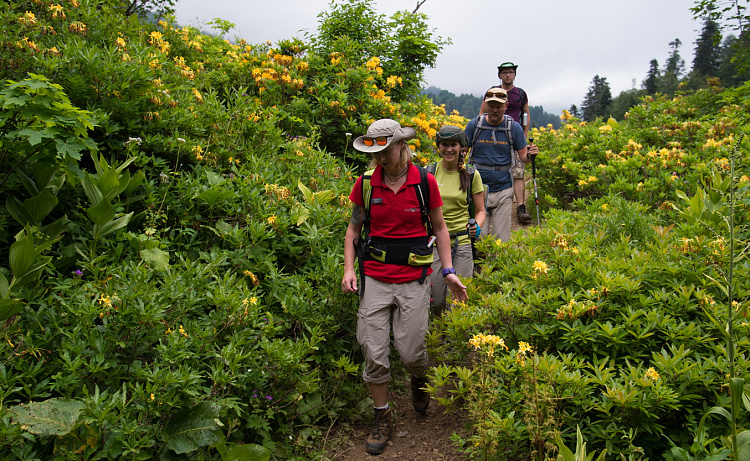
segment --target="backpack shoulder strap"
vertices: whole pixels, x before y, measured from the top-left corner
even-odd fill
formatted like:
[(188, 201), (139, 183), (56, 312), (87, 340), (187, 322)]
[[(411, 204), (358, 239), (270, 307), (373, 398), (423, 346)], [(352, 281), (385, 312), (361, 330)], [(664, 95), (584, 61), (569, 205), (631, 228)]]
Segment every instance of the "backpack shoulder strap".
[(524, 106), (528, 104), (528, 100), (526, 92), (521, 88), (517, 87), (515, 88), (518, 88), (520, 99), (521, 105), (522, 110)]
[(482, 115), (480, 114), (476, 119), (476, 121), (472, 137), (471, 145), (473, 150), (473, 148), (475, 143), (479, 136), (480, 131), (482, 128)]
[(475, 212), (473, 204), (473, 196), (472, 191), (473, 187), (474, 175), (477, 169), (472, 165), (468, 165), (465, 169), (469, 176), (469, 184), (467, 188), (467, 205), (469, 210), (469, 214), (471, 218), (475, 218)]
[(425, 168), (426, 171), (434, 175), (435, 175), (436, 172), (437, 162), (433, 162), (435, 163), (428, 164)]
[(416, 166), (420, 173), (420, 182), (414, 185), (416, 195), (420, 206), (421, 218), (423, 223), (425, 223), (428, 235), (432, 235), (432, 230), (429, 218), (430, 191), (427, 174), (428, 170), (422, 167)]
[(363, 224), (363, 228), (366, 235), (369, 234), (370, 216), (370, 209), (372, 193), (371, 178), (375, 170), (367, 170), (362, 176), (362, 199), (364, 206), (365, 210), (365, 214)]
[(514, 121), (513, 118), (506, 114), (504, 117), (504, 130), (506, 133), (511, 153), (511, 163), (516, 167), (516, 156), (512, 154), (516, 151), (514, 145), (512, 131)]

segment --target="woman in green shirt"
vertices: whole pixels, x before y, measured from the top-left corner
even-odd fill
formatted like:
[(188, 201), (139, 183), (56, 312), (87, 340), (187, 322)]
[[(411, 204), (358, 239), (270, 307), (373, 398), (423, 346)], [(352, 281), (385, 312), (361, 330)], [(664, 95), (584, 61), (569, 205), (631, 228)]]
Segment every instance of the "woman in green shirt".
[[(465, 152), (469, 141), (463, 130), (458, 127), (446, 125), (440, 129), (435, 138), (441, 160), (435, 164), (433, 173), (437, 181), (443, 203), (442, 208), (444, 219), (451, 237), (453, 267), (458, 275), (465, 277), (472, 277), (474, 267), (471, 241), (479, 237), (486, 218), (484, 194), (484, 187), (480, 175), (474, 172), (472, 166), (468, 171), (464, 164)], [(433, 314), (441, 315), (443, 311), (450, 308), (446, 303), (447, 290), (445, 280), (441, 274), (442, 265), (436, 248), (434, 255), (433, 271), (431, 276), (433, 305)], [(471, 216), (477, 222), (472, 225), (468, 224)], [(474, 211), (473, 216), (470, 215), (470, 205)]]

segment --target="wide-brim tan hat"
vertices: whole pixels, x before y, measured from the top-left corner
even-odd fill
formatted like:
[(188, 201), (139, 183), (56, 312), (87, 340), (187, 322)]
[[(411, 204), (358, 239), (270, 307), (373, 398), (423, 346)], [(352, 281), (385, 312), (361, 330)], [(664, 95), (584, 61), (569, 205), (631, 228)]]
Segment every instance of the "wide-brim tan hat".
[[(386, 149), (392, 144), (400, 141), (413, 139), (416, 135), (416, 131), (412, 128), (408, 127), (402, 127), (397, 121), (390, 119), (382, 119), (374, 122), (369, 126), (367, 132), (353, 141), (353, 147), (358, 151), (365, 153), (375, 153)], [(385, 144), (381, 144), (377, 142), (377, 138), (385, 138)], [(365, 138), (372, 140), (372, 144), (368, 146), (365, 142)]]

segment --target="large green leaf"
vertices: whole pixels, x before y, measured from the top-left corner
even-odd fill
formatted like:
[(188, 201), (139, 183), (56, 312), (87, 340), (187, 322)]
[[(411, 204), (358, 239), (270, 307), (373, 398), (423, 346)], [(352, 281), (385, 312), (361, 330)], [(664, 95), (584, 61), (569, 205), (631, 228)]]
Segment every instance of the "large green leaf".
[(24, 201), (24, 208), (32, 219), (35, 225), (39, 225), (44, 218), (58, 205), (58, 198), (47, 189), (45, 189), (39, 193), (39, 194)]
[(266, 448), (257, 444), (247, 444), (245, 445), (238, 445), (228, 451), (224, 454), (222, 454), (222, 461), (269, 461), (271, 452)]
[(105, 197), (97, 204), (87, 209), (87, 216), (98, 226), (102, 226), (113, 219), (117, 210)]
[(6, 199), (6, 209), (11, 216), (20, 224), (24, 226), (29, 223), (31, 223), (32, 218), (28, 213), (21, 202), (15, 196), (9, 195)]
[(737, 437), (737, 441), (739, 456), (739, 461), (750, 461), (750, 431), (746, 430), (738, 433)]
[(10, 317), (19, 313), (22, 311), (25, 304), (21, 299), (0, 299), (0, 321), (10, 318)]
[(93, 178), (87, 172), (78, 171), (81, 178), (81, 182), (88, 199), (94, 206), (100, 203), (103, 197), (101, 191), (97, 187), (94, 182)]
[(10, 412), (15, 415), (13, 419), (27, 431), (39, 435), (51, 435), (60, 436), (68, 434), (75, 426), (81, 411), (86, 405), (80, 401), (60, 398), (55, 398), (40, 402), (34, 402), (27, 404), (23, 404), (9, 408)]
[(235, 194), (231, 191), (226, 189), (220, 188), (213, 188), (204, 191), (196, 197), (210, 205), (214, 205), (229, 199), (234, 198)]
[(165, 428), (165, 433), (168, 440), (166, 447), (178, 454), (186, 453), (194, 451), (201, 447), (208, 446), (219, 442), (222, 438), (218, 422), (219, 412), (219, 407), (216, 403), (203, 402), (192, 408), (184, 409), (173, 416), (168, 422)]
[(154, 269), (162, 271), (166, 271), (169, 267), (169, 253), (158, 248), (153, 248), (149, 249), (145, 249), (140, 251), (140, 256), (147, 264), (151, 265)]
[(9, 282), (2, 272), (0, 272), (0, 298), (8, 298), (9, 296)]
[(101, 238), (121, 228), (125, 227), (133, 216), (134, 211), (115, 220), (110, 221), (101, 226), (95, 226), (95, 230), (94, 230), (96, 238)]
[(26, 273), (33, 264), (36, 258), (36, 253), (33, 243), (27, 238), (25, 234), (21, 234), (11, 246), (9, 255), (11, 271), (15, 277), (21, 277), (26, 274)]
[(37, 279), (40, 275), (46, 265), (52, 260), (51, 256), (41, 258), (33, 264), (23, 275), (19, 277), (15, 277), (12, 281), (12, 286), (16, 288), (20, 287)]

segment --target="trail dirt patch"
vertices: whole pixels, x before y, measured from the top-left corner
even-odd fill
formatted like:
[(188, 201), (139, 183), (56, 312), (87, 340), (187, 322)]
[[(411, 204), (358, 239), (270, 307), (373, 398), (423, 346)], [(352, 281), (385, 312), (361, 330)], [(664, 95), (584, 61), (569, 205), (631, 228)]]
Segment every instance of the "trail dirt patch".
[(372, 426), (361, 421), (349, 426), (335, 428), (328, 443), (331, 447), (327, 452), (326, 461), (359, 461), (368, 459), (438, 461), (460, 461), (465, 457), (457, 451), (451, 437), (454, 433), (465, 434), (465, 416), (462, 411), (453, 410), (447, 414), (444, 407), (433, 398), (426, 414), (422, 415), (415, 412), (412, 407), (408, 380), (404, 379), (403, 386), (390, 386), (391, 389), (398, 387), (407, 389), (396, 393), (389, 391), (389, 403), (395, 411), (394, 427), (387, 447), (381, 455), (375, 456), (369, 455), (365, 449), (365, 440)]

